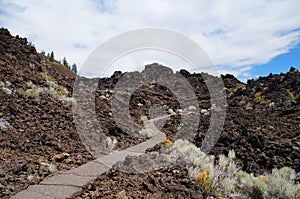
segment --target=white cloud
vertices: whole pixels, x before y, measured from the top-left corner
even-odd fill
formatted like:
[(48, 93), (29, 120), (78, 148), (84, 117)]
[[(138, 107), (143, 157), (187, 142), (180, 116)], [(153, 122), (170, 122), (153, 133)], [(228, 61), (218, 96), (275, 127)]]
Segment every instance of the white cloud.
[[(247, 76), (251, 69), (251, 65), (262, 64), (279, 55), (288, 52), (295, 44), (299, 43), (300, 33), (300, 16), (299, 11), (300, 1), (296, 0), (254, 1), (250, 0), (240, 1), (235, 0), (227, 1), (218, 0), (212, 1), (204, 1), (192, 0), (188, 1), (154, 0), (150, 1), (132, 0), (128, 1), (116, 0), (73, 0), (58, 1), (46, 0), (42, 1), (32, 0), (21, 1), (13, 0), (0, 0), (0, 23), (13, 33), (28, 37), (37, 46), (38, 50), (54, 51), (57, 58), (62, 59), (65, 55), (70, 63), (77, 62), (80, 66), (90, 53), (99, 45), (116, 34), (138, 28), (153, 27), (171, 29), (184, 34), (197, 42), (208, 54), (216, 65), (220, 66), (220, 72), (229, 72)], [(126, 64), (131, 64), (135, 67), (142, 63), (148, 63), (147, 55), (140, 55), (139, 59), (122, 58)], [(165, 57), (162, 62), (172, 64), (176, 63), (171, 57), (168, 62)], [(161, 60), (156, 57), (157, 61)]]

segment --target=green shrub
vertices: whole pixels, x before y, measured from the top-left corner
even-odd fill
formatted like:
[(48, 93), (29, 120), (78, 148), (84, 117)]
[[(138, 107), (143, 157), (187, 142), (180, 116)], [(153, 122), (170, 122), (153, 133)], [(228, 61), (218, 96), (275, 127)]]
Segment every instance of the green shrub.
[(174, 144), (170, 147), (167, 158), (171, 161), (176, 161), (174, 160), (180, 159), (186, 162), (188, 166), (188, 170), (189, 176), (193, 179), (201, 172), (205, 170), (206, 169), (210, 169), (213, 165), (214, 160), (214, 156), (208, 156), (203, 152), (198, 147), (186, 140), (179, 139), (174, 142)]
[(6, 56), (11, 60), (16, 60), (17, 59), (16, 56), (15, 56), (11, 53), (5, 53)]
[(254, 198), (255, 196), (258, 198), (263, 198), (263, 193), (267, 190), (267, 186), (266, 182), (257, 177), (256, 178), (253, 174), (249, 174), (243, 171), (240, 171), (236, 173), (236, 186), (238, 191), (242, 193), (248, 198)]
[(116, 148), (117, 140), (115, 138), (111, 139), (112, 138), (108, 137), (106, 139), (106, 145), (109, 151), (111, 151), (115, 149)]
[(271, 174), (256, 177), (254, 174), (249, 174), (239, 169), (234, 161), (235, 157), (234, 151), (229, 151), (228, 156), (220, 155), (217, 164), (214, 164), (215, 157), (207, 155), (204, 153), (197, 147), (191, 143), (185, 140), (176, 140), (172, 146), (168, 147), (167, 158), (173, 162), (179, 159), (184, 160), (188, 168), (189, 175), (195, 182), (195, 187), (199, 188), (202, 191), (211, 192), (217, 195), (232, 198), (256, 198), (271, 199), (275, 198), (282, 199), (299, 199), (300, 195), (300, 185), (294, 183), (295, 173), (293, 169), (286, 167), (279, 169), (273, 169)]
[(25, 89), (24, 95), (28, 97), (37, 98), (39, 98), (40, 94), (40, 92), (38, 90), (34, 89), (27, 89), (26, 91)]
[(188, 111), (194, 111), (198, 109), (194, 106), (189, 106), (188, 109)]
[(145, 136), (148, 138), (151, 138), (153, 135), (153, 131), (151, 129), (145, 128), (147, 129), (142, 129), (139, 133), (140, 135)]
[(147, 116), (143, 115), (141, 117), (141, 121), (145, 124), (148, 120)]
[(5, 94), (10, 95), (12, 94), (12, 90), (6, 87), (2, 87), (1, 89)]
[(300, 92), (299, 92), (295, 94), (288, 89), (287, 92), (291, 99), (295, 100), (299, 100), (300, 98)]
[(267, 104), (267, 105), (271, 103), (271, 100), (267, 99), (263, 96), (258, 96), (254, 98), (254, 102), (263, 104)]
[(71, 98), (67, 96), (69, 92), (68, 91), (65, 87), (62, 86), (57, 84), (57, 82), (50, 77), (45, 74), (46, 73), (41, 73), (41, 75), (46, 81), (46, 85), (47, 83), (48, 87), (42, 87), (35, 85), (30, 81), (29, 81), (26, 83), (27, 87), (27, 89), (25, 90), (21, 88), (17, 89), (17, 93), (22, 96), (30, 97), (35, 98), (39, 98), (41, 94), (47, 94), (51, 96), (56, 98), (61, 101), (75, 103), (75, 102), (74, 98)]
[(11, 82), (7, 81), (5, 81), (5, 85), (8, 87), (10, 87), (12, 85)]
[(172, 115), (176, 115), (176, 113), (173, 109), (169, 108), (171, 109), (168, 109), (168, 113)]
[(288, 89), (287, 88), (287, 92), (291, 99), (295, 100), (295, 97), (293, 93)]
[(296, 195), (300, 193), (300, 185), (294, 183), (294, 179), (296, 175), (294, 170), (288, 167), (284, 167), (280, 169), (273, 169), (271, 174), (269, 174), (265, 177), (268, 179), (268, 188), (266, 193), (265, 194), (267, 198), (276, 197), (282, 199), (286, 198), (291, 199), (296, 198)]
[(233, 194), (235, 190), (235, 175), (236, 173), (239, 169), (235, 163), (234, 161), (235, 157), (235, 154), (233, 150), (229, 151), (227, 158), (224, 154), (219, 155), (219, 159), (218, 164), (214, 165), (211, 169), (210, 182), (211, 180), (211, 189), (218, 192), (228, 195)]
[(239, 83), (235, 86), (237, 87), (233, 89), (233, 92), (236, 92), (241, 89), (242, 90), (246, 90), (246, 85), (244, 84)]
[(8, 87), (12, 86), (12, 84), (8, 81), (2, 82), (4, 81), (0, 81), (0, 88), (5, 94), (10, 95), (13, 93), (13, 89)]

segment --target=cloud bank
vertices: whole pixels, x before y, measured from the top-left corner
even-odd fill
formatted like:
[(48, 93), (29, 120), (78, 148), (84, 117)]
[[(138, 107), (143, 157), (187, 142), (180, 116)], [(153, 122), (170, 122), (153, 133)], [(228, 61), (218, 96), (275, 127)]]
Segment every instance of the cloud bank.
[[(150, 1), (132, 0), (128, 1), (116, 0), (72, 0), (59, 1), (45, 0), (41, 1), (33, 0), (0, 0), (0, 24), (8, 28), (14, 34), (25, 36), (36, 45), (39, 51), (44, 50), (48, 52), (52, 50), (56, 53), (56, 58), (61, 59), (65, 56), (70, 63), (76, 62), (80, 67), (91, 52), (103, 42), (120, 33), (140, 28), (151, 27), (170, 29), (183, 34), (195, 41), (205, 50), (221, 73), (230, 73), (244, 77), (251, 77), (251, 68), (255, 65), (266, 63), (276, 56), (286, 53), (300, 42), (300, 16), (299, 12), (300, 0), (270, 0), (254, 1), (250, 0), (240, 1), (233, 0), (225, 1), (220, 0), (206, 1), (191, 0), (187, 1), (155, 0)], [(189, 70), (189, 65), (167, 55), (150, 52), (146, 52), (122, 58), (122, 63), (117, 61), (114, 65), (114, 69), (125, 70), (135, 69), (143, 64), (155, 61), (179, 68), (185, 67)]]

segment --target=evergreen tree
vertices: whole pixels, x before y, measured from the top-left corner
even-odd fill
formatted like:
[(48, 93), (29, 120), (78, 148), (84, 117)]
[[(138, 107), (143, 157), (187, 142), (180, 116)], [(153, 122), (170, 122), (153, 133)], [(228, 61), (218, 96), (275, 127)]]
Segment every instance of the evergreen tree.
[(49, 59), (52, 63), (54, 60), (54, 52), (52, 51)]
[(77, 65), (74, 63), (73, 63), (71, 71), (72, 70), (76, 75), (77, 73)]
[(70, 67), (65, 57), (63, 59), (63, 64), (66, 68), (70, 69)]

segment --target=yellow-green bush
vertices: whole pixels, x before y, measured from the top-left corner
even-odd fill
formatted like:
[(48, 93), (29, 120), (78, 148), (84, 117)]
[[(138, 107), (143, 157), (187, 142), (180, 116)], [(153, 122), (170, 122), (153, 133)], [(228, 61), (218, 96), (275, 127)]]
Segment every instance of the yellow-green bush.
[(16, 56), (11, 53), (5, 53), (5, 54), (8, 58), (12, 60), (16, 60), (17, 59)]
[(267, 105), (271, 103), (271, 100), (267, 99), (263, 96), (258, 96), (254, 98), (254, 102), (263, 104), (267, 104)]
[(299, 100), (300, 98), (300, 92), (299, 92), (295, 94), (289, 90), (287, 90), (288, 93), (291, 99), (295, 100)]

